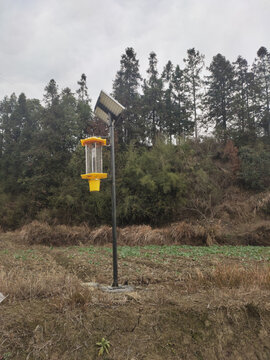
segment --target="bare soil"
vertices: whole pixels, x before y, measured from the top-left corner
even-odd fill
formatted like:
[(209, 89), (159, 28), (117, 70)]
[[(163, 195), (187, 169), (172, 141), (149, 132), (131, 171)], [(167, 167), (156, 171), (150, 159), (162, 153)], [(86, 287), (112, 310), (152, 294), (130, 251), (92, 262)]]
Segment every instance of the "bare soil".
[[(135, 291), (129, 293), (105, 293), (84, 283), (93, 282), (110, 285), (112, 280), (112, 259), (110, 246), (91, 245), (50, 247), (42, 245), (26, 245), (19, 233), (0, 234), (0, 292), (9, 297), (0, 304), (0, 359), (28, 360), (51, 359), (114, 359), (118, 360), (161, 359), (215, 360), (220, 359), (270, 359), (270, 248), (234, 247), (211, 246), (194, 248), (177, 246), (119, 247), (119, 278), (121, 283), (132, 285)], [(110, 344), (109, 353), (98, 357), (100, 347), (96, 345), (104, 337)]]

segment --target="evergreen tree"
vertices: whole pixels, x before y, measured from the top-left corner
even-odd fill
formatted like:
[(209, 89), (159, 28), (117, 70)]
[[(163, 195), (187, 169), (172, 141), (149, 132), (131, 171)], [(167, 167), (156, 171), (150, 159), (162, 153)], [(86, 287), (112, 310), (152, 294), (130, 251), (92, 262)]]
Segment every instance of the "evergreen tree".
[(38, 100), (28, 100), (24, 94), (21, 94), (18, 99), (14, 94), (9, 98), (6, 97), (1, 103), (0, 108), (0, 118), (2, 141), (2, 152), (0, 158), (0, 214), (3, 226), (13, 227), (19, 226), (23, 220), (28, 216), (32, 217), (32, 199), (29, 192), (29, 188), (25, 179), (32, 174), (32, 153), (33, 139), (36, 134), (37, 127), (35, 121), (40, 105)]
[(76, 100), (70, 89), (64, 89), (61, 94), (58, 91), (58, 87), (53, 79), (45, 88), (45, 93), (44, 97), (47, 105), (42, 109), (40, 125), (41, 128), (39, 132), (32, 150), (33, 156), (33, 175), (27, 180), (34, 192), (37, 201), (43, 206), (47, 206), (51, 198), (55, 193), (66, 175), (67, 171), (67, 167), (71, 154), (78, 142), (78, 134), (76, 128), (77, 119), (76, 110)]
[(94, 125), (93, 114), (91, 106), (91, 102), (88, 94), (87, 79), (86, 75), (82, 74), (80, 79), (81, 80), (76, 83), (80, 86), (79, 89), (75, 92), (78, 94), (77, 107), (77, 115), (76, 119), (77, 119), (78, 140), (86, 137), (90, 134), (95, 135), (99, 135), (101, 134), (96, 134), (91, 131), (93, 129)]
[(139, 111), (139, 87), (141, 79), (141, 76), (139, 72), (139, 62), (136, 57), (134, 49), (130, 47), (126, 49), (124, 54), (122, 55), (120, 63), (120, 70), (117, 72), (116, 77), (113, 83), (113, 97), (122, 104), (126, 109), (117, 125), (118, 134), (120, 141), (127, 144), (134, 139), (138, 140), (138, 136), (141, 140), (144, 136), (144, 130)]
[(234, 115), (235, 117), (234, 128), (238, 136), (242, 138), (254, 138), (256, 134), (255, 113), (256, 115), (256, 103), (254, 103), (254, 92), (256, 92), (256, 85), (253, 72), (249, 70), (248, 64), (246, 60), (240, 56), (239, 56), (233, 64), (234, 65), (235, 77), (234, 95), (233, 108)]
[(233, 113), (232, 105), (233, 101), (234, 83), (234, 71), (233, 67), (229, 61), (221, 54), (216, 54), (218, 55), (214, 56), (209, 68), (210, 74), (211, 75), (207, 76), (206, 84), (208, 88), (205, 98), (205, 103), (207, 111), (207, 122), (215, 122), (215, 129), (218, 134), (226, 138), (227, 134), (228, 127), (231, 121), (232, 121)]
[(154, 143), (159, 132), (160, 132), (164, 129), (165, 125), (162, 121), (163, 103), (163, 82), (158, 73), (157, 66), (157, 57), (155, 53), (151, 52), (149, 56), (149, 66), (147, 70), (148, 76), (148, 80), (144, 79), (143, 88), (142, 110), (147, 126), (147, 136), (151, 143)]
[(17, 105), (14, 112), (14, 116), (19, 124), (20, 129), (20, 133), (19, 138), (17, 141), (17, 145), (19, 150), (21, 163), (19, 171), (18, 167), (18, 174), (22, 174), (29, 157), (31, 157), (31, 147), (33, 146), (33, 142), (38, 130), (38, 120), (39, 112), (41, 109), (40, 102), (37, 100), (28, 100), (23, 92), (18, 99)]
[(192, 107), (194, 126), (194, 133), (196, 140), (198, 136), (198, 119), (199, 121), (198, 112), (200, 106), (201, 94), (202, 79), (201, 75), (204, 65), (204, 55), (200, 54), (200, 52), (195, 50), (195, 48), (190, 48), (192, 49), (187, 50), (187, 58), (183, 59), (186, 64), (185, 70), (185, 74), (189, 88), (190, 95)]
[(260, 113), (259, 120), (260, 124), (264, 131), (264, 135), (270, 136), (270, 55), (265, 47), (261, 47), (257, 53), (257, 58), (255, 61), (255, 66), (254, 66), (256, 77), (260, 90)]
[(15, 94), (13, 94), (8, 98), (6, 96), (0, 105), (0, 111), (2, 142), (1, 160), (0, 167), (0, 176), (2, 183), (3, 191), (8, 192), (17, 193), (18, 191), (17, 181), (21, 166), (20, 149), (20, 138), (22, 127), (22, 118), (18, 112), (18, 100)]
[(15, 119), (13, 115), (17, 105), (17, 98), (15, 94), (14, 93), (9, 97), (6, 96), (0, 103), (1, 123), (1, 130), (3, 138), (3, 146), (2, 151), (5, 152), (8, 148), (11, 145), (18, 139), (20, 130), (20, 126), (16, 119)]
[[(32, 177), (35, 171), (34, 166), (35, 150), (38, 146), (38, 141), (40, 129), (40, 123), (42, 111), (42, 107), (38, 99), (26, 99), (23, 93), (22, 95), (19, 96), (18, 103), (18, 112), (21, 114), (23, 127), (22, 128), (20, 140), (20, 156), (22, 165), (18, 175), (18, 180), (24, 193), (27, 194), (30, 202), (32, 198), (34, 198), (31, 194), (33, 193), (33, 189), (31, 187), (32, 181)], [(31, 211), (34, 209), (28, 209)]]
[(188, 88), (183, 70), (180, 69), (179, 65), (177, 65), (174, 72), (172, 76), (173, 94), (175, 113), (175, 120), (174, 124), (175, 128), (175, 135), (186, 137), (184, 136), (191, 134), (194, 130), (194, 123), (191, 118), (192, 105), (189, 98), (188, 93)]
[(85, 74), (84, 73), (81, 75), (81, 79), (76, 83), (80, 86), (79, 89), (75, 92), (79, 95), (78, 96), (79, 101), (87, 103), (89, 102), (88, 89), (86, 82), (87, 78)]
[(54, 79), (51, 79), (47, 86), (45, 88), (44, 100), (47, 106), (47, 107), (55, 105), (59, 102), (59, 98), (58, 87)]
[(165, 130), (169, 137), (169, 141), (171, 142), (172, 141), (172, 137), (175, 133), (175, 106), (173, 96), (173, 84), (172, 82), (174, 69), (171, 61), (167, 61), (169, 62), (165, 65), (162, 75), (162, 78), (165, 86), (163, 103), (164, 102), (163, 110), (162, 119), (163, 126)]

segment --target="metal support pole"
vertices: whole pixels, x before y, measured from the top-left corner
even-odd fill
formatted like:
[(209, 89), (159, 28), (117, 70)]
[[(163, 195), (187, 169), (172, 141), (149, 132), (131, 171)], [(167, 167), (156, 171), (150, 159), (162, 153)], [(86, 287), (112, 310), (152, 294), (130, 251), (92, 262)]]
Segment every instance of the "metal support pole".
[(114, 120), (112, 120), (112, 116), (109, 112), (110, 135), (111, 155), (111, 161), (112, 183), (112, 227), (113, 249), (113, 282), (112, 287), (118, 287), (118, 274), (117, 253), (117, 243), (116, 222), (116, 199), (115, 178), (115, 162), (114, 141)]

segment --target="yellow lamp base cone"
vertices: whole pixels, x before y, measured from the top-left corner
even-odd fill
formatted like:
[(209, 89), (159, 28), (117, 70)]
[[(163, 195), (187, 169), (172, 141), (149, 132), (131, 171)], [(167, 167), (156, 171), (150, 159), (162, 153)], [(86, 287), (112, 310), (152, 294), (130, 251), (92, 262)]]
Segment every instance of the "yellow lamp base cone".
[(88, 180), (89, 184), (89, 188), (90, 192), (95, 191), (100, 191), (100, 179), (92, 179)]
[(90, 192), (95, 191), (100, 191), (100, 179), (104, 179), (107, 178), (107, 173), (86, 173), (88, 174), (83, 174), (81, 175), (82, 179), (87, 179), (89, 183), (89, 188)]

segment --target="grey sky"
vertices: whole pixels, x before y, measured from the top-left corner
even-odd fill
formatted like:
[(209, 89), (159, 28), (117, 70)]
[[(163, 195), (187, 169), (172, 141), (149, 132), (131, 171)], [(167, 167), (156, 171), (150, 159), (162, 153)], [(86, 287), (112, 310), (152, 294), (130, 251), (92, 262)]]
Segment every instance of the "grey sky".
[(18, 95), (24, 91), (28, 97), (43, 98), (44, 88), (51, 78), (55, 79), (61, 89), (67, 86), (74, 91), (78, 88), (76, 83), (83, 72), (87, 75), (89, 94), (94, 103), (101, 88), (110, 93), (112, 86), (112, 82), (120, 65), (120, 58), (126, 47), (134, 47), (141, 66), (141, 72), (144, 77), (150, 51), (157, 52), (160, 70), (169, 60), (181, 66), (188, 48), (194, 47), (206, 56), (206, 65), (210, 63), (213, 56), (220, 52), (233, 62), (240, 54), (252, 63), (260, 46), (266, 46), (270, 51), (270, 0), (102, 0), (0, 0), (0, 99), (14, 92)]

